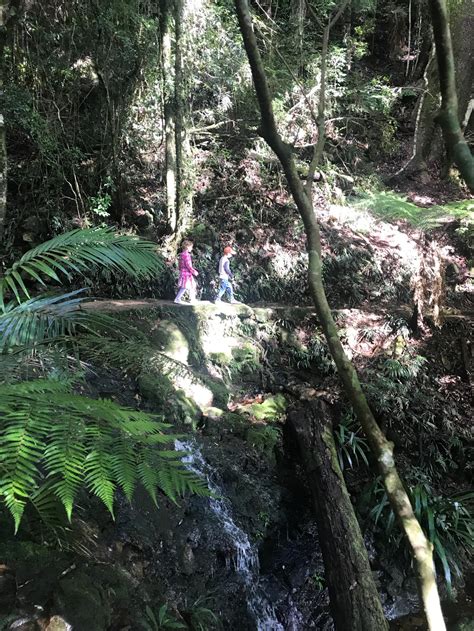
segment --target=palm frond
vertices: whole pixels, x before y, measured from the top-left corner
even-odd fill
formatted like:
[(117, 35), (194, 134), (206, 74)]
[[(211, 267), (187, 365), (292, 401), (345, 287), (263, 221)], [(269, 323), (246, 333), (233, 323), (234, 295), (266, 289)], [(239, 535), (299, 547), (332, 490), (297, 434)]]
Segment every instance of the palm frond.
[(31, 299), (24, 279), (36, 281), (45, 286), (48, 279), (60, 282), (60, 275), (70, 278), (74, 273), (83, 274), (93, 267), (105, 268), (116, 273), (125, 273), (136, 278), (144, 278), (156, 275), (163, 270), (164, 263), (157, 253), (155, 244), (130, 235), (121, 235), (109, 228), (95, 228), (91, 229), (79, 229), (60, 235), (35, 247), (27, 252), (7, 270), (0, 280), (0, 309), (4, 308), (5, 295), (10, 292), (19, 304), (25, 299)]
[(17, 304), (11, 302), (6, 305), (4, 312), (0, 314), (0, 353), (4, 353), (8, 349), (55, 342), (76, 334), (78, 330), (95, 335), (113, 332), (127, 334), (130, 327), (107, 314), (84, 310), (80, 308), (84, 298), (77, 295), (84, 290), (77, 290), (66, 294), (54, 295), (46, 295), (29, 299)]

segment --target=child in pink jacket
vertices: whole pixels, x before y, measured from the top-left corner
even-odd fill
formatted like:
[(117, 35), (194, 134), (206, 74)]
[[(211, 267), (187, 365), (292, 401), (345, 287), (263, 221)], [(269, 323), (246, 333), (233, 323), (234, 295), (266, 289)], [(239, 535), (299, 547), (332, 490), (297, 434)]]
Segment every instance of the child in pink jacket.
[(193, 303), (196, 301), (196, 283), (195, 278), (198, 274), (198, 271), (193, 267), (191, 257), (191, 252), (193, 248), (193, 243), (188, 240), (184, 240), (182, 246), (182, 251), (179, 257), (179, 279), (178, 283), (179, 289), (174, 301), (177, 305), (182, 303), (182, 298), (186, 291), (189, 291), (190, 298), (190, 302)]

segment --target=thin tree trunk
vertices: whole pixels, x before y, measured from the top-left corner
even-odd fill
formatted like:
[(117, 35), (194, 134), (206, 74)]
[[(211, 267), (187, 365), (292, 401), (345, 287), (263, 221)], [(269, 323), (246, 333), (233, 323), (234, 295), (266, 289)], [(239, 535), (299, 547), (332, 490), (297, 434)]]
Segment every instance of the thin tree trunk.
[(161, 23), (161, 61), (163, 81), (163, 91), (164, 95), (163, 110), (165, 133), (166, 204), (166, 218), (169, 233), (174, 234), (177, 224), (177, 167), (176, 144), (175, 100), (174, 81), (174, 73), (171, 40), (171, 19), (170, 0), (165, 0)]
[(349, 4), (351, 0), (344, 0), (341, 4), (334, 15), (330, 16), (328, 22), (323, 31), (321, 58), (320, 88), (318, 105), (317, 120), (318, 135), (316, 144), (314, 150), (313, 157), (309, 167), (306, 185), (306, 192), (311, 198), (313, 181), (315, 172), (321, 161), (323, 155), (326, 138), (326, 122), (325, 118), (326, 102), (326, 84), (327, 62), (330, 32), (344, 12), (346, 8)]
[(333, 433), (330, 411), (322, 401), (312, 400), (300, 405), (289, 413), (288, 422), (295, 433), (301, 454), (304, 468), (312, 493), (321, 549), (323, 554), (327, 582), (329, 590), (331, 611), (337, 629), (348, 631), (382, 631), (388, 628), (380, 602), (358, 521), (339, 465)]
[(190, 162), (190, 154), (191, 150), (189, 141), (188, 126), (189, 118), (187, 114), (188, 104), (186, 85), (186, 79), (183, 64), (184, 33), (185, 7), (183, 0), (175, 0), (175, 80), (174, 84), (175, 104), (175, 135), (176, 157), (176, 208), (177, 222), (175, 230), (178, 241), (189, 227), (189, 223), (192, 213), (192, 188)]
[[(6, 213), (7, 193), (7, 159), (6, 142), (5, 123), (3, 113), (0, 113), (0, 240), (3, 234)], [(0, 91), (3, 91), (3, 57), (6, 38), (7, 20), (7, 13), (9, 2), (6, 0), (0, 0)]]
[(3, 234), (6, 213), (7, 189), (7, 161), (6, 142), (6, 138), (3, 113), (0, 113), (0, 240)]
[(279, 158), (287, 179), (289, 188), (303, 221), (306, 233), (309, 258), (308, 283), (318, 317), (347, 396), (363, 429), (376, 460), (390, 502), (408, 540), (416, 564), (420, 594), (430, 630), (441, 631), (445, 629), (438, 592), (431, 545), (427, 539), (414, 513), (408, 496), (396, 469), (393, 454), (393, 443), (388, 441), (376, 422), (363, 391), (356, 371), (345, 352), (325, 294), (322, 277), (321, 243), (319, 227), (310, 197), (306, 194), (297, 171), (291, 147), (282, 141), (276, 126), (269, 87), (253, 29), (247, 0), (235, 0), (239, 24), (248, 58), (261, 115), (260, 133)]
[(458, 110), (458, 99), (456, 90), (454, 57), (447, 9), (445, 0), (429, 0), (435, 42), (442, 102), (440, 110), (437, 116), (437, 121), (442, 129), (448, 156), (457, 166), (470, 191), (474, 193), (474, 160), (468, 145), (465, 140), (460, 126)]

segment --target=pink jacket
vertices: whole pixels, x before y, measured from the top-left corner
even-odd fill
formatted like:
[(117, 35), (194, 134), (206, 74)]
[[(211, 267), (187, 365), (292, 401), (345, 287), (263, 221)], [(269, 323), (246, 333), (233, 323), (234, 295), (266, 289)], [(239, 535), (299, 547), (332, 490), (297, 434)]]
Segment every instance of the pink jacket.
[(195, 282), (193, 277), (198, 274), (197, 270), (193, 267), (190, 253), (186, 250), (180, 254), (179, 261), (179, 282), (178, 280), (179, 287), (189, 288), (192, 287)]

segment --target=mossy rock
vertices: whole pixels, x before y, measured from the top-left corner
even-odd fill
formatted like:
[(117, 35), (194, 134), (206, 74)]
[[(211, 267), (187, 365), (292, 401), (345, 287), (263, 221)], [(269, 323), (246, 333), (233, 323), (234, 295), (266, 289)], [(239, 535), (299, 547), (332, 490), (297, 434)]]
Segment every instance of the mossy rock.
[(230, 398), (230, 394), (228, 389), (226, 385), (222, 382), (212, 379), (208, 377), (201, 377), (203, 384), (212, 392), (213, 400), (212, 405), (217, 408), (226, 409)]
[(181, 389), (175, 388), (170, 378), (165, 375), (154, 372), (152, 373), (143, 371), (138, 378), (138, 386), (140, 393), (153, 407), (156, 411), (161, 412), (169, 418), (171, 416), (183, 421), (194, 423), (201, 417), (201, 407)]
[(248, 426), (248, 420), (240, 414), (230, 412), (226, 414), (222, 420), (222, 423), (235, 435), (245, 436)]
[(186, 337), (178, 325), (173, 321), (164, 319), (157, 322), (150, 331), (149, 338), (152, 344), (158, 348), (165, 354), (171, 358), (183, 363), (187, 363), (189, 354), (189, 344)]
[(105, 631), (113, 624), (114, 610), (127, 610), (130, 603), (132, 585), (126, 574), (111, 567), (87, 567), (71, 572), (62, 579), (54, 596), (54, 606), (55, 612), (63, 616), (77, 631)]
[(162, 409), (174, 392), (174, 387), (170, 380), (166, 375), (155, 372), (142, 371), (138, 378), (138, 386), (140, 394), (147, 399), (148, 402), (158, 409)]
[(246, 435), (246, 440), (258, 451), (267, 457), (273, 458), (274, 454), (274, 450), (280, 439), (281, 435), (279, 428), (268, 425), (254, 425), (247, 430)]
[(249, 378), (260, 375), (261, 368), (258, 357), (259, 356), (259, 352), (255, 345), (247, 342), (240, 346), (232, 349), (232, 357), (233, 359), (230, 368), (233, 377), (232, 381), (238, 381), (238, 378)]
[(258, 350), (254, 345), (249, 342), (245, 342), (239, 346), (232, 349), (232, 356), (235, 361), (240, 363), (241, 362), (252, 360), (256, 362), (258, 361)]
[(223, 352), (209, 353), (209, 360), (214, 364), (218, 366), (223, 367), (229, 366), (232, 360), (232, 356), (230, 353)]
[(211, 436), (220, 437), (231, 434), (240, 438), (245, 439), (249, 423), (248, 419), (239, 414), (231, 412), (225, 412), (217, 408), (210, 408), (205, 414), (205, 419), (204, 426), (206, 435)]
[(253, 403), (242, 407), (242, 409), (251, 414), (257, 421), (274, 422), (279, 421), (285, 414), (287, 405), (285, 397), (280, 393), (270, 397), (261, 403)]

